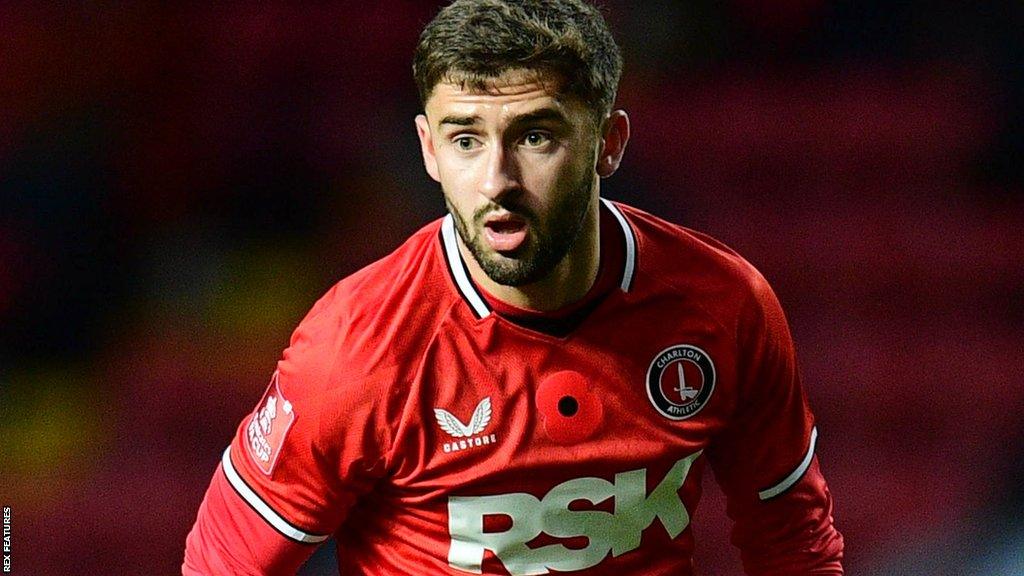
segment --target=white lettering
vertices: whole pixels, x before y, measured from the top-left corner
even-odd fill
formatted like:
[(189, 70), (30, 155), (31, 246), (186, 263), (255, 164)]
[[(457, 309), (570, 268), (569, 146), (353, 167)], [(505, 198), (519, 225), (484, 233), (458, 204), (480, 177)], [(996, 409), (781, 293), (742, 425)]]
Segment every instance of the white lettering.
[[(449, 497), (449, 532), (452, 536), (448, 560), (452, 567), (477, 574), (481, 573), (484, 551), (490, 549), (499, 557), (511, 573), (524, 575), (545, 574), (547, 570), (536, 571), (530, 568), (536, 561), (532, 556), (536, 553), (524, 544), (541, 532), (540, 517), (535, 514), (520, 515), (508, 511), (535, 510), (540, 506), (540, 501), (532, 495), (524, 493), (512, 493), (497, 496), (463, 497)], [(489, 515), (504, 515), (512, 518), (512, 526), (504, 532), (484, 532), (484, 518)]]
[(271, 448), (262, 431), (260, 425), (255, 418), (250, 424), (248, 428), (248, 436), (253, 454), (262, 461), (268, 462), (270, 457)]
[(454, 452), (487, 445), (497, 443), (496, 433), (488, 435), (477, 436), (466, 439), (444, 443), (442, 449), (444, 453)]
[(586, 477), (565, 482), (552, 489), (542, 500), (543, 532), (552, 536), (565, 538), (583, 535), (588, 536), (588, 546), (579, 550), (571, 550), (562, 545), (549, 545), (536, 550), (545, 556), (543, 562), (547, 570), (570, 571), (581, 570), (595, 566), (604, 559), (616, 540), (614, 532), (616, 525), (615, 515), (596, 510), (582, 511), (570, 511), (568, 507), (571, 502), (582, 499), (597, 504), (613, 496), (616, 486), (603, 479)]
[(11, 547), (12, 533), (11, 521), (12, 519), (12, 511), (10, 507), (3, 507), (3, 567), (2, 569), (4, 573), (10, 573), (12, 569)]
[(667, 352), (658, 358), (655, 364), (658, 369), (661, 369), (674, 360), (685, 358), (698, 362), (702, 361), (703, 357), (700, 353), (695, 350), (688, 348), (683, 349), (674, 349)]
[(273, 421), (277, 417), (276, 407), (277, 401), (275, 396), (271, 395), (268, 399), (265, 407), (261, 411), (259, 418), (260, 427), (262, 430), (263, 434), (268, 434), (272, 431)]
[[(680, 535), (690, 523), (690, 517), (678, 494), (693, 464), (702, 452), (697, 452), (676, 462), (649, 496), (646, 490), (646, 468), (615, 474), (614, 483), (598, 478), (586, 477), (569, 480), (554, 487), (541, 499), (526, 493), (465, 497), (451, 496), (448, 503), (450, 536), (449, 565), (465, 572), (481, 573), (485, 551), (490, 550), (513, 576), (545, 575), (551, 570), (563, 572), (583, 570), (598, 565), (611, 553), (615, 557), (640, 547), (642, 532), (658, 518), (671, 539)], [(525, 544), (543, 533), (558, 538), (587, 537), (588, 545), (581, 549), (570, 549), (558, 543), (532, 549)], [(583, 499), (596, 505), (614, 498), (614, 513), (597, 510), (569, 510), (569, 504)], [(511, 527), (502, 532), (484, 532), (484, 519), (489, 516), (503, 516), (512, 519)]]

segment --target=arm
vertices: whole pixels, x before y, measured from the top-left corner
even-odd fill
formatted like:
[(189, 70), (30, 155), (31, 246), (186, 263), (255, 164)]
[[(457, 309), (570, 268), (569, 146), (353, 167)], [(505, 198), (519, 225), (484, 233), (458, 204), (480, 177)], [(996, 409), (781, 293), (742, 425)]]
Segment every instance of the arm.
[(842, 575), (843, 536), (833, 526), (831, 496), (814, 454), (817, 432), (799, 377), (790, 333), (780, 305), (766, 282), (758, 275), (755, 280), (753, 294), (740, 319), (737, 357), (740, 398), (734, 419), (709, 449), (709, 459), (718, 482), (727, 496), (727, 512), (734, 521), (732, 543), (740, 548), (745, 571), (752, 576), (798, 575)]
[(342, 356), (344, 325), (322, 300), (299, 326), (266, 391), (254, 411), (242, 420), (212, 479), (187, 542), (182, 572), (186, 576), (201, 574), (240, 574), (295, 573), (316, 547), (337, 530), (356, 501), (382, 473), (385, 445), (381, 411), (377, 409), (375, 388), (337, 368), (350, 362)]
[[(317, 544), (325, 540), (328, 536), (307, 533), (293, 526), (271, 509), (266, 508), (250, 489), (241, 491), (234, 485), (243, 482), (228, 462), (232, 456), (226, 451), (221, 464), (217, 469), (200, 507), (196, 522), (186, 541), (185, 559), (182, 568), (183, 576), (222, 574), (238, 574), (295, 573), (312, 552)], [(235, 479), (233, 484), (229, 475)]]

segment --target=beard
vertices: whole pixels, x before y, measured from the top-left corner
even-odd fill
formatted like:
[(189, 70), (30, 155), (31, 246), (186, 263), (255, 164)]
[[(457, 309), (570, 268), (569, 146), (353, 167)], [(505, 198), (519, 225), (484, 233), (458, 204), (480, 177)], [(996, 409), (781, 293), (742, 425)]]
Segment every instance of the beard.
[[(515, 287), (531, 284), (548, 276), (575, 246), (583, 226), (588, 210), (596, 176), (593, 172), (587, 171), (571, 185), (570, 191), (551, 207), (549, 214), (543, 219), (527, 208), (517, 203), (515, 195), (501, 202), (492, 202), (474, 212), (473, 229), (445, 196), (446, 207), (453, 217), (456, 230), (467, 247), (486, 275), (497, 284)], [(485, 244), (482, 232), (487, 215), (501, 207), (527, 221), (529, 234), (523, 246), (507, 254), (497, 253)]]

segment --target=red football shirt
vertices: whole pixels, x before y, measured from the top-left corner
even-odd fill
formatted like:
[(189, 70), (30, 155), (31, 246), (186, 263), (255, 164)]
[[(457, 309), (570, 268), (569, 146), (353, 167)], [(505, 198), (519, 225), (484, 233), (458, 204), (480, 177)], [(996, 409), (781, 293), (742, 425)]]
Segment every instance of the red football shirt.
[(799, 379), (790, 334), (778, 301), (761, 275), (737, 254), (710, 238), (623, 205), (602, 201), (602, 258), (598, 281), (582, 301), (553, 315), (515, 309), (482, 292), (471, 279), (460, 256), (450, 215), (425, 227), (392, 254), (339, 283), (318, 302), (296, 330), (259, 405), (241, 424), (214, 477), (186, 546), (184, 574), (293, 572), (320, 541), (336, 536), (340, 574), (544, 574), (552, 571), (597, 574), (692, 574), (690, 517), (697, 511), (702, 469), (709, 463), (728, 499), (728, 512), (735, 522), (733, 537), (749, 574), (841, 574), (842, 538), (832, 525), (832, 501), (814, 454), (817, 433)]

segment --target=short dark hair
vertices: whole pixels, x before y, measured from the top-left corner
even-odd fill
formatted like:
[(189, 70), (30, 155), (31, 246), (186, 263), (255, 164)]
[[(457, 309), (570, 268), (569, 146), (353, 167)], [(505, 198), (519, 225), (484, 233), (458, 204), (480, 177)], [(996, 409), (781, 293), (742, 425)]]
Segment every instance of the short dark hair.
[(581, 98), (599, 119), (609, 112), (614, 103), (622, 66), (621, 54), (602, 15), (595, 7), (579, 0), (457, 0), (442, 10), (423, 30), (414, 55), (413, 72), (424, 107), (437, 83), (453, 82), (479, 90), (486, 89), (489, 81), (510, 70), (523, 70), (557, 74), (564, 83), (563, 92)]

